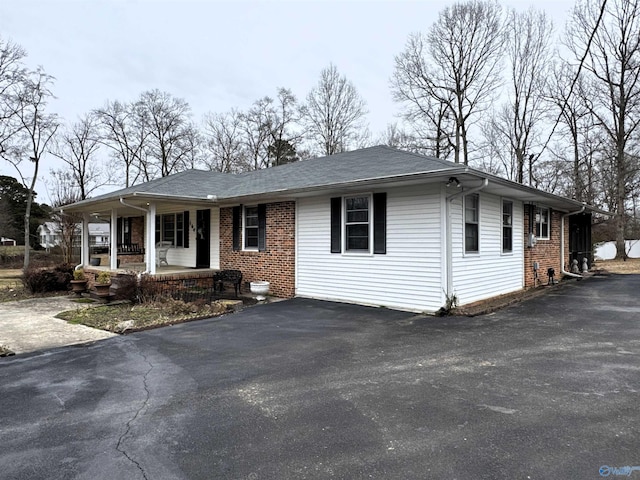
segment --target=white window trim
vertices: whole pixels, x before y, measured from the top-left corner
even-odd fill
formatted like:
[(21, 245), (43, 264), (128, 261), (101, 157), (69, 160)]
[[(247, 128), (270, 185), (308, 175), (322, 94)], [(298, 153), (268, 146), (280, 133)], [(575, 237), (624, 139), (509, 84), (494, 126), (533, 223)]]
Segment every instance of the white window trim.
[(546, 241), (550, 240), (551, 220), (551, 208), (544, 206), (536, 206), (536, 211), (534, 214), (534, 232), (538, 232), (538, 226), (537, 228), (538, 222), (536, 221), (537, 211), (538, 209), (547, 211), (547, 235), (543, 236), (541, 235), (537, 236), (537, 240), (541, 240)]
[[(242, 246), (241, 251), (254, 252), (259, 252), (259, 246), (253, 247), (247, 247), (245, 242), (246, 224), (246, 208), (256, 208), (257, 210), (258, 205), (256, 204), (254, 205), (243, 205), (242, 212), (242, 217), (241, 240), (241, 244)], [(259, 225), (258, 230), (259, 232)]]
[[(341, 247), (343, 256), (373, 256), (373, 196), (371, 192), (366, 193), (355, 194), (342, 196), (341, 209), (341, 233), (342, 243)], [(346, 200), (350, 198), (356, 198), (359, 197), (368, 197), (368, 251), (362, 250), (347, 250), (346, 207)]]
[[(462, 209), (462, 246), (463, 256), (469, 255), (470, 256), (476, 256), (480, 255), (481, 251), (481, 197), (479, 193), (471, 193), (473, 194), (463, 196)], [(477, 251), (466, 251), (466, 206), (467, 198), (471, 196), (476, 196), (478, 200), (477, 211), (478, 219), (477, 223), (478, 227), (478, 247)]]
[[(500, 230), (501, 234), (500, 235), (501, 238), (500, 243), (501, 255), (510, 256), (514, 254), (514, 234), (515, 212), (515, 203), (512, 199), (506, 198), (501, 198)], [(511, 215), (511, 250), (504, 251), (504, 227), (503, 223), (504, 213), (504, 205), (505, 201), (511, 203), (512, 208)]]
[[(172, 240), (172, 248), (176, 249), (181, 249), (185, 248), (184, 245), (177, 246), (177, 215), (182, 214), (184, 211), (156, 213), (156, 217), (160, 217), (160, 241), (168, 241), (163, 238), (164, 232), (164, 217), (169, 215), (173, 215), (174, 219), (174, 226), (173, 230), (174, 236)], [(188, 227), (184, 223), (184, 215), (183, 217), (183, 232), (187, 232), (186, 231)], [(154, 235), (155, 237), (155, 230)]]

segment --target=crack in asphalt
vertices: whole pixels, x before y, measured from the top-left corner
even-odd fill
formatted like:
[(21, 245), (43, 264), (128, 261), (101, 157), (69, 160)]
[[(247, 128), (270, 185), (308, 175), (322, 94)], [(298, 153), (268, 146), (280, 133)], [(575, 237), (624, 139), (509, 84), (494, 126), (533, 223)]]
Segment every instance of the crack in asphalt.
[(119, 438), (116, 446), (116, 450), (121, 453), (140, 470), (145, 480), (149, 480), (144, 469), (141, 464), (128, 454), (122, 445), (126, 436), (129, 434), (133, 423), (138, 417), (142, 411), (147, 407), (150, 396), (150, 392), (147, 383), (147, 377), (154, 367), (152, 363), (148, 359), (141, 351), (138, 351), (139, 354), (149, 366), (149, 368), (145, 373), (143, 377), (143, 385), (145, 392), (145, 398), (140, 407), (135, 413), (132, 418), (129, 419), (126, 424), (126, 430)]

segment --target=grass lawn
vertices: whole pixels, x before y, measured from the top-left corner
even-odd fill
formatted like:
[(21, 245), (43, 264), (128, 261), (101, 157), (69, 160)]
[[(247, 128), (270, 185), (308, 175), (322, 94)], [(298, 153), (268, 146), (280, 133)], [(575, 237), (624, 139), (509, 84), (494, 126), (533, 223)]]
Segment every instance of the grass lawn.
[(34, 296), (24, 288), (21, 278), (22, 274), (22, 269), (0, 269), (0, 303), (8, 301), (24, 299)]

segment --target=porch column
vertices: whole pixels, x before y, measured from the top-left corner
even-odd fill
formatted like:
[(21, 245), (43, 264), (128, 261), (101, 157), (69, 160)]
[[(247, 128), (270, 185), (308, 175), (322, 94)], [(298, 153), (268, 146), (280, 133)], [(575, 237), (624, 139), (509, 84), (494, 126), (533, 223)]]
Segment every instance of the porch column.
[(89, 241), (89, 233), (88, 224), (91, 216), (87, 213), (83, 213), (82, 217), (81, 236), (81, 257), (80, 262), (84, 267), (89, 265), (90, 250)]
[(146, 247), (145, 245), (147, 271), (151, 274), (156, 274), (156, 259), (155, 236), (155, 228), (156, 206), (155, 202), (151, 202), (148, 207), (148, 212), (146, 218), (147, 225), (146, 226)]
[(110, 269), (113, 270), (117, 269), (117, 240), (118, 242), (117, 233), (117, 209), (113, 208), (111, 211), (110, 237)]

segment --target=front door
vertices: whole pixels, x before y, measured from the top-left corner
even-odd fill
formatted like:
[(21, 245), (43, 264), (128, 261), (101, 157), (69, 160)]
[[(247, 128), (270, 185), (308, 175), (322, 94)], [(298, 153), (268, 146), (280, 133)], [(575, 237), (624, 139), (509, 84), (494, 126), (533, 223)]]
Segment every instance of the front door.
[(196, 232), (196, 268), (210, 268), (210, 209), (196, 211), (196, 223), (197, 227)]

